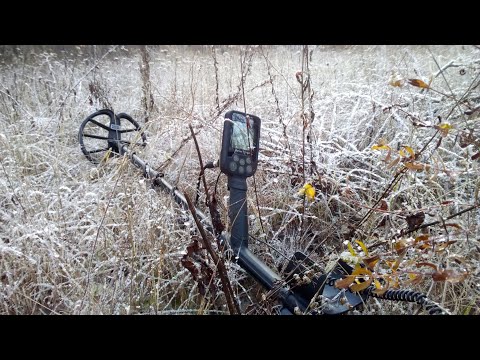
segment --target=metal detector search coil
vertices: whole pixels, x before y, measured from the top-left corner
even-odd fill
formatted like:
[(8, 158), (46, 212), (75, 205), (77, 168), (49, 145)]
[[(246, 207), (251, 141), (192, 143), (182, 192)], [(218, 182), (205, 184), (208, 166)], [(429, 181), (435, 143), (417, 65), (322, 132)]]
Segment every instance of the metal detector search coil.
[(233, 110), (226, 113), (223, 130), (222, 145), (220, 157), (220, 167), (222, 172), (228, 175), (236, 177), (250, 177), (256, 172), (258, 161), (260, 130), (261, 119), (257, 116)]

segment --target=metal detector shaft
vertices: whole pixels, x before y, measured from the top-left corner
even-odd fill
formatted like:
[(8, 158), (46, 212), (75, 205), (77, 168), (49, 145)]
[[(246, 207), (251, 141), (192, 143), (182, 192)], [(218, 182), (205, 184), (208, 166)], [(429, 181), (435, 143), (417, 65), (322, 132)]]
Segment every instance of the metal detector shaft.
[(247, 187), (246, 178), (229, 176), (228, 179), (228, 185), (230, 189), (229, 210), (229, 215), (231, 224), (231, 231), (230, 242), (235, 255), (238, 260), (239, 265), (243, 268), (253, 277), (267, 289), (272, 290), (275, 284), (282, 280), (281, 278), (269, 268), (248, 249), (248, 219), (246, 201)]
[[(153, 185), (160, 187), (167, 192), (172, 195), (176, 203), (180, 205), (183, 209), (188, 210), (188, 204), (184, 196), (176, 187), (172, 185), (163, 178), (163, 174), (160, 173), (151, 168), (148, 164), (136, 155), (136, 153), (130, 150), (127, 145), (120, 145), (120, 154), (127, 156), (134, 165), (142, 170), (145, 177), (153, 180)], [(196, 215), (200, 220), (205, 229), (211, 233), (214, 234), (213, 228), (209, 221), (208, 216), (203, 212), (197, 208), (195, 208)], [(219, 238), (222, 243), (226, 240), (222, 233)]]

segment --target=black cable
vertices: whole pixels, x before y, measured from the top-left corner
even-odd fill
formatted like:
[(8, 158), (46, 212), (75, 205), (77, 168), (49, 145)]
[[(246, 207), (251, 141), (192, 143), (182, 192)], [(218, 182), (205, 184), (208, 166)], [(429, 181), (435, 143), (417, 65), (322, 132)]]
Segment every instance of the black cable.
[(368, 296), (370, 296), (381, 299), (397, 301), (401, 301), (414, 302), (418, 304), (427, 310), (430, 315), (450, 315), (450, 313), (435, 302), (427, 297), (425, 294), (411, 290), (396, 290), (390, 289), (381, 295), (374, 293), (373, 290), (375, 290), (375, 286), (369, 286), (363, 293)]
[(200, 194), (200, 187), (201, 179), (204, 173), (204, 170), (208, 168), (214, 168), (218, 166), (217, 164), (212, 161), (208, 161), (200, 172), (198, 177), (196, 189), (196, 196), (194, 204), (195, 204), (195, 208), (197, 206)]

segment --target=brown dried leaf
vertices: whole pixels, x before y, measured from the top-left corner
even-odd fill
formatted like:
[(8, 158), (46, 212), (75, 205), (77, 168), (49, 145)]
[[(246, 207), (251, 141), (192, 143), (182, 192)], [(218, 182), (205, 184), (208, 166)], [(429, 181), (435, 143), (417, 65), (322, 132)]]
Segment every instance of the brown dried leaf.
[(420, 171), (423, 171), (425, 168), (425, 164), (423, 164), (416, 162), (406, 162), (405, 165), (408, 169)]
[(419, 283), (423, 280), (424, 276), (421, 274), (417, 274), (409, 273), (408, 276), (409, 279), (405, 284), (415, 285)]
[(412, 215), (406, 216), (406, 220), (408, 225), (408, 228), (410, 231), (419, 226), (422, 225), (425, 219), (425, 215), (424, 212), (419, 212), (417, 213)]
[(392, 270), (395, 271), (397, 270), (401, 263), (406, 253), (405, 249), (396, 260), (394, 264), (393, 265)]
[(477, 153), (471, 157), (471, 160), (475, 160), (479, 158), (480, 158), (480, 152)]
[(407, 247), (407, 243), (405, 239), (399, 239), (401, 240), (397, 240), (394, 245), (394, 249), (396, 250), (397, 254), (401, 255), (401, 254), (405, 253)]
[(389, 150), (386, 157), (383, 161), (386, 163), (388, 163), (390, 161), (391, 155), (392, 150), (390, 148)]
[(432, 246), (428, 243), (423, 243), (425, 244), (421, 244), (418, 248), (422, 250), (424, 250), (432, 248)]
[(456, 262), (457, 264), (466, 265), (467, 263), (464, 257), (461, 256), (456, 254), (453, 254), (446, 257), (450, 260), (452, 260)]
[(432, 279), (435, 281), (446, 281), (453, 273), (453, 271), (451, 270), (443, 270), (439, 271), (435, 271), (433, 274), (432, 272)]
[(459, 224), (455, 223), (449, 223), (445, 224), (445, 226), (452, 227), (454, 227), (458, 229), (463, 230), (463, 229)]
[(473, 134), (473, 130), (471, 130), (469, 134), (464, 133), (464, 132), (460, 134), (459, 140), (459, 144), (461, 148), (464, 148), (471, 144), (475, 142), (476, 140), (475, 136)]
[(380, 260), (380, 256), (378, 255), (373, 255), (375, 256), (367, 257), (362, 259), (365, 264), (369, 270), (373, 271), (375, 266), (378, 262)]
[(463, 272), (451, 270), (444, 270), (449, 272), (447, 275), (446, 281), (453, 283), (457, 283), (465, 280), (469, 274), (467, 271), (461, 271)]
[(187, 246), (187, 253), (182, 257), (181, 262), (182, 266), (188, 270), (191, 274), (194, 280), (197, 282), (199, 291), (202, 296), (205, 296), (207, 293), (207, 288), (210, 294), (215, 294), (216, 288), (215, 282), (213, 280), (214, 272), (208, 265), (203, 258), (202, 252), (203, 248), (200, 248), (198, 238), (197, 236), (192, 236), (192, 243)]
[(217, 234), (221, 234), (225, 229), (225, 226), (222, 221), (220, 213), (219, 213), (217, 200), (215, 194), (213, 194), (211, 198), (211, 200), (208, 204), (212, 219), (212, 224), (214, 229)]
[(345, 278), (338, 280), (335, 282), (335, 287), (341, 289), (345, 289), (349, 287), (354, 281), (355, 279), (355, 275), (347, 275)]
[(388, 164), (387, 168), (389, 168), (389, 169), (397, 165), (399, 162), (401, 158), (402, 157), (399, 157), (397, 158)]
[(419, 79), (408, 79), (408, 82), (410, 85), (422, 88), (429, 88), (429, 85), (427, 84), (423, 81)]
[(425, 262), (420, 262), (416, 264), (417, 267), (426, 266), (428, 266), (432, 268), (437, 272), (437, 266), (431, 263)]
[(383, 198), (380, 203), (380, 205), (379, 209), (384, 211), (388, 211), (388, 205), (387, 203)]
[(457, 241), (450, 240), (450, 241), (445, 242), (440, 244), (436, 249), (438, 251), (442, 251), (450, 245), (456, 243)]
[(415, 244), (420, 243), (418, 242), (423, 242), (429, 239), (429, 235), (428, 234), (424, 234), (422, 235), (421, 235), (415, 238), (414, 243)]

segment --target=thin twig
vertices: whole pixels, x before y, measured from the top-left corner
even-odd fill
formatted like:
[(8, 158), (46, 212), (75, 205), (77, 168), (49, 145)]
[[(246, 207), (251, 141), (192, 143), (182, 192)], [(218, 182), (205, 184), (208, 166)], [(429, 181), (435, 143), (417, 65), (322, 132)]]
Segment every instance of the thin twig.
[(205, 191), (206, 199), (206, 204), (208, 207), (209, 201), (209, 192), (204, 173), (204, 167), (202, 158), (198, 143), (192, 126), (193, 125), (189, 124), (189, 128), (196, 148), (200, 166), (200, 175), (198, 175), (202, 178)]
[(439, 220), (429, 223), (418, 226), (406, 232), (402, 232), (401, 234), (397, 235), (396, 236), (396, 237), (403, 236), (421, 229), (431, 226), (439, 224), (446, 221), (470, 211), (475, 209), (479, 207), (480, 205), (473, 205), (459, 212), (449, 216), (444, 219)]
[[(258, 195), (256, 184), (255, 173), (253, 176), (254, 193), (255, 193), (258, 216), (260, 223), (261, 228), (263, 233), (265, 233), (265, 232), (261, 215), (260, 210)], [(246, 76), (244, 77), (243, 72), (243, 63), (241, 60), (241, 71), (242, 75), (241, 80), (241, 86), (243, 97), (244, 111), (246, 115), (247, 113), (245, 94), (244, 87), (244, 83)], [(249, 148), (251, 148), (250, 143), (250, 138), (249, 134), (251, 132), (247, 131), (247, 137), (249, 145)]]
[[(115, 45), (106, 53), (88, 70), (71, 88), (67, 90), (65, 97), (60, 105), (60, 106), (54, 114), (54, 116), (61, 111), (64, 106), (65, 106), (67, 98), (71, 95), (71, 93), (83, 80), (86, 77), (94, 70), (96, 69), (98, 65), (103, 59), (117, 48), (117, 45)], [(57, 100), (56, 98), (55, 101)]]
[[(435, 63), (441, 72), (441, 74), (449, 89), (452, 95), (451, 95), (453, 99), (456, 103), (455, 105), (448, 115), (447, 114), (446, 120), (447, 120), (454, 110), (455, 109), (456, 109), (463, 97), (457, 100), (453, 91), (450, 86), (450, 85), (445, 76), (442, 70), (435, 57), (431, 51), (432, 50), (428, 49)], [(459, 110), (460, 113), (463, 118), (464, 121), (466, 122), (465, 116), (464, 116), (463, 112)]]
[(112, 190), (111, 195), (108, 201), (103, 215), (100, 223), (98, 227), (97, 231), (92, 250), (90, 256), (87, 268), (87, 272), (85, 290), (82, 299), (81, 303), (80, 308), (82, 308), (87, 294), (90, 282), (90, 276), (93, 259), (95, 252), (100, 232), (102, 228), (107, 215), (108, 210), (111, 202), (114, 197), (114, 192), (122, 175), (121, 172), (125, 166), (128, 158), (124, 157), (120, 166), (119, 173)]
[(225, 295), (230, 314), (241, 314), (240, 308), (234, 299), (234, 295), (232, 287), (228, 277), (226, 269), (225, 264), (222, 258), (217, 255), (212, 246), (210, 242), (203, 226), (199, 220), (196, 214), (195, 208), (188, 194), (184, 193), (185, 198), (187, 201), (189, 209), (192, 215), (203, 240), (203, 244), (216, 265), (220, 278), (222, 286), (223, 291)]
[(217, 106), (218, 111), (220, 109), (219, 96), (219, 85), (218, 68), (218, 64), (216, 56), (215, 47), (214, 48), (213, 44), (211, 48), (212, 52), (213, 61), (215, 73), (216, 89), (215, 87), (216, 93), (215, 101)]

